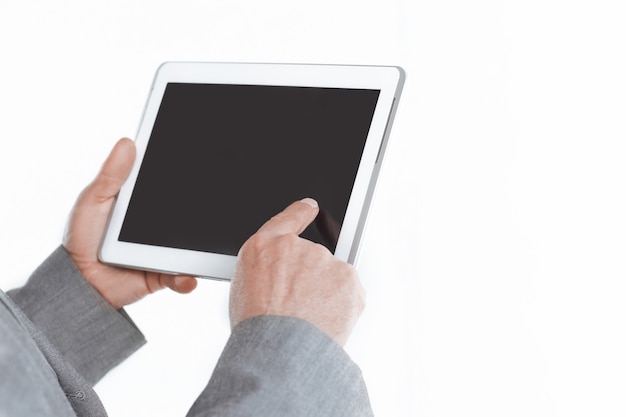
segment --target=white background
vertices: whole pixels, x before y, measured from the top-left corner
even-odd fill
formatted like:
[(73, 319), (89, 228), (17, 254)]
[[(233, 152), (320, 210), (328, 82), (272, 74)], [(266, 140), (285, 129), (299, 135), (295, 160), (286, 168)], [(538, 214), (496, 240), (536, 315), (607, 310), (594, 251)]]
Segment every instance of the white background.
[[(155, 68), (165, 60), (386, 64), (404, 66), (408, 76), (361, 253), (360, 275), (368, 291), (368, 307), (346, 349), (364, 371), (375, 413), (380, 416), (622, 416), (626, 414), (626, 195), (626, 14), (622, 1), (319, 0), (315, 2), (219, 0), (201, 1), (67, 1), (2, 0), (0, 7), (0, 160), (2, 200), (0, 222), (1, 288), (17, 287), (60, 241), (65, 220), (77, 194), (93, 176), (117, 138), (134, 135)], [(228, 335), (227, 284), (204, 280), (193, 295), (184, 296), (163, 292), (128, 308), (148, 339), (148, 344), (96, 386), (111, 416), (183, 416), (206, 382)]]

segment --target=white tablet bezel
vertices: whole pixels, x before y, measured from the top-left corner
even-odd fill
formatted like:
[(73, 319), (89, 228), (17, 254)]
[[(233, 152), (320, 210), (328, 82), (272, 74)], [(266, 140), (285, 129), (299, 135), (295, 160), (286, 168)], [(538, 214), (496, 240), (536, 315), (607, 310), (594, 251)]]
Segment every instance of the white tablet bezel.
[(106, 263), (133, 268), (227, 280), (231, 278), (236, 261), (235, 256), (125, 242), (118, 240), (124, 218), (165, 89), (168, 83), (195, 83), (314, 87), (368, 89), (381, 90), (378, 99), (334, 255), (342, 260), (353, 264), (357, 261), (359, 245), (392, 122), (404, 81), (404, 72), (400, 67), (303, 64), (213, 63), (181, 62), (165, 62), (157, 70), (136, 137), (137, 157), (130, 175), (120, 192), (99, 252), (100, 259)]

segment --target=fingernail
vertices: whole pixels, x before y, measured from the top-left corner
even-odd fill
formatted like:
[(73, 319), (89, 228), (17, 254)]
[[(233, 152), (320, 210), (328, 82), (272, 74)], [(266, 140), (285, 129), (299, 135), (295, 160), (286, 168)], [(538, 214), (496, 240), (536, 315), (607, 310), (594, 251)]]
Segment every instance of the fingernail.
[(306, 204), (313, 208), (317, 208), (318, 206), (318, 204), (316, 200), (307, 197), (299, 201)]

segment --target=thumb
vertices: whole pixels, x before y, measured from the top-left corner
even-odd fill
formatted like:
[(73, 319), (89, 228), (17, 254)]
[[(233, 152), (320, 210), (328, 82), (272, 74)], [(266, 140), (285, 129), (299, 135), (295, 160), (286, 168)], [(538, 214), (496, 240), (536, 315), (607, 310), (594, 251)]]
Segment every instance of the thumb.
[[(63, 241), (64, 246), (73, 254), (86, 253), (90, 261), (96, 256), (97, 248), (105, 228), (112, 204), (122, 185), (128, 176), (132, 168), (135, 156), (135, 144), (129, 139), (121, 139), (116, 144), (105, 161), (96, 177), (80, 194), (71, 212), (66, 225)], [(73, 255), (75, 263), (77, 258)]]
[(118, 141), (103, 164), (98, 174), (89, 187), (85, 190), (89, 197), (96, 199), (100, 202), (105, 201), (117, 195), (122, 185), (129, 175), (134, 163), (136, 152), (134, 143), (130, 139), (124, 138)]

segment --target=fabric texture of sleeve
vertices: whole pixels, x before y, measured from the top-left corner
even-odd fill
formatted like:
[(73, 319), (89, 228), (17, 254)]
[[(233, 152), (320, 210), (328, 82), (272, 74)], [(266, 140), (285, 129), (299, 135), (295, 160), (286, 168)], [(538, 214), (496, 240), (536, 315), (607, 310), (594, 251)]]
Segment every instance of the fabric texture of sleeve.
[(40, 350), (35, 340), (24, 325), (27, 318), (21, 316), (15, 304), (0, 290), (0, 416), (23, 417), (37, 416), (42, 417), (77, 417), (60, 385), (56, 374)]
[(24, 286), (8, 293), (11, 298), (54, 346), (87, 382), (93, 385), (111, 369), (120, 363), (145, 343), (145, 338), (125, 312), (114, 308), (85, 280), (62, 245), (53, 252), (31, 276)]
[(306, 321), (291, 317), (273, 316), (259, 316), (244, 321), (234, 328), (208, 384), (189, 412), (188, 417), (213, 416), (277, 416), (301, 417), (312, 416), (372, 416), (367, 390), (360, 370), (343, 349), (328, 336)]

